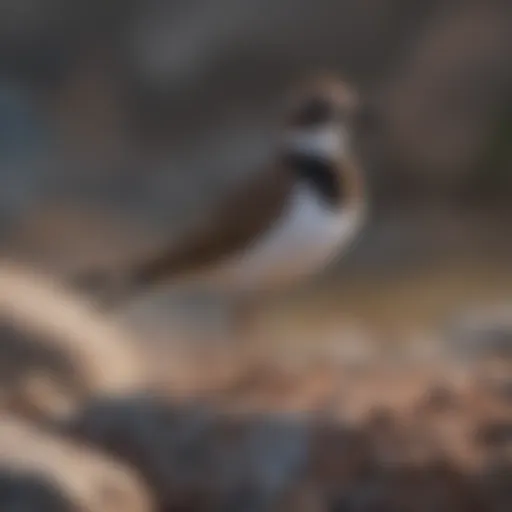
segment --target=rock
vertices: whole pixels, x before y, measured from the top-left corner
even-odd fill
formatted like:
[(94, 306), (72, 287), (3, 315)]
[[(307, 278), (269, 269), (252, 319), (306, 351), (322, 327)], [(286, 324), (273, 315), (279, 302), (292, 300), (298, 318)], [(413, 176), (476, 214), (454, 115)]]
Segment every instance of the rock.
[(4, 469), (0, 471), (0, 506), (3, 511), (8, 512), (22, 511), (45, 512), (76, 512), (71, 499), (61, 493), (59, 488), (42, 474), (32, 474), (28, 472), (11, 471)]
[(67, 414), (83, 400), (96, 394), (109, 394), (141, 387), (145, 381), (144, 359), (130, 342), (127, 336), (106, 320), (95, 313), (92, 306), (85, 304), (50, 280), (19, 266), (4, 264), (0, 267), (0, 408), (14, 410), (23, 414), (36, 414), (49, 417)]
[(173, 405), (155, 397), (142, 396), (122, 401), (105, 401), (90, 405), (68, 428), (75, 435), (107, 450), (138, 468), (154, 491), (163, 510), (174, 510), (184, 506), (191, 510), (216, 510), (261, 511), (272, 510), (294, 484), (306, 462), (308, 451), (308, 428), (305, 424), (280, 416), (243, 417), (235, 418), (216, 413), (208, 407), (197, 405)]
[(471, 360), (500, 358), (509, 361), (512, 357), (512, 318), (510, 305), (502, 305), (497, 307), (485, 308), (467, 311), (452, 320), (446, 330), (445, 338), (449, 352), (462, 358)]
[[(25, 503), (34, 511), (46, 510), (82, 512), (113, 512), (122, 510), (128, 512), (152, 512), (150, 496), (145, 486), (134, 471), (90, 448), (78, 445), (17, 419), (3, 415), (0, 419), (0, 465), (2, 469), (0, 483), (0, 506), (2, 510), (21, 510), (7, 507)], [(51, 505), (57, 508), (43, 508)]]

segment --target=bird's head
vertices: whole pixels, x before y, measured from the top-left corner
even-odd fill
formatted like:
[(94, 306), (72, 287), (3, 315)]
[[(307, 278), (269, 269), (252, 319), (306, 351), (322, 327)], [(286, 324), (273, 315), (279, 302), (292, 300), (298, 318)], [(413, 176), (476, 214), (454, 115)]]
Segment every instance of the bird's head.
[(335, 76), (322, 74), (304, 82), (300, 87), (292, 92), (285, 117), (284, 144), (286, 152), (327, 161), (338, 161), (344, 158), (350, 151), (353, 119), (358, 105), (358, 98), (354, 89), (343, 80)]

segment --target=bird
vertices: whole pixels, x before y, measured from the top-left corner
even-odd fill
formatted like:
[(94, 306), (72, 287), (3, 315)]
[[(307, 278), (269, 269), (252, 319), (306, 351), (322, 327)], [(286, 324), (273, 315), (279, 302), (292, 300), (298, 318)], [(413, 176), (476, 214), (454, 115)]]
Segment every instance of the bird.
[[(203, 223), (149, 256), (116, 271), (116, 279), (111, 279), (112, 289), (104, 295), (106, 307), (114, 307), (162, 286), (182, 286), (200, 289), (214, 289), (247, 297), (271, 291), (285, 289), (310, 278), (321, 271), (350, 246), (361, 231), (367, 215), (367, 190), (362, 168), (354, 152), (353, 126), (360, 102), (355, 88), (345, 80), (332, 73), (316, 73), (292, 89), (284, 99), (274, 154), (266, 165), (219, 201), (218, 206), (205, 218)], [(75, 283), (108, 283), (109, 279), (101, 272), (80, 275)]]

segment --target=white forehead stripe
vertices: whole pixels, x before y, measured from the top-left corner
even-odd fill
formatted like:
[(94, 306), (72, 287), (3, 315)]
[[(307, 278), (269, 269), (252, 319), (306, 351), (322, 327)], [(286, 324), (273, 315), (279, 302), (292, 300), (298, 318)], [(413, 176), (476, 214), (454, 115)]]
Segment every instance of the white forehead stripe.
[(335, 127), (329, 126), (323, 126), (319, 127), (299, 128), (291, 130), (288, 134), (286, 141), (289, 151), (315, 157), (330, 159), (343, 154), (346, 146), (346, 134), (339, 126)]

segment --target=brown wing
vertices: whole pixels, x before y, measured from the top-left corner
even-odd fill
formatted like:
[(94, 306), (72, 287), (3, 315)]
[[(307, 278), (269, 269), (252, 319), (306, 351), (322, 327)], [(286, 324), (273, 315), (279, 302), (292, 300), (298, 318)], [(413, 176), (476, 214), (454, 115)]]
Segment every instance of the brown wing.
[(142, 263), (132, 269), (132, 275), (135, 280), (141, 282), (154, 282), (206, 268), (229, 256), (242, 248), (259, 234), (265, 230), (280, 213), (292, 185), (291, 175), (284, 168), (277, 172), (275, 168), (270, 172), (259, 175), (250, 180), (230, 197), (228, 202), (224, 202), (213, 215), (210, 221), (206, 223), (199, 229), (152, 259)]
[[(83, 290), (102, 296), (104, 307), (113, 306), (142, 292), (155, 284), (204, 270), (240, 250), (261, 233), (278, 217), (292, 188), (294, 176), (290, 168), (284, 166), (280, 168), (273, 168), (250, 179), (234, 194), (229, 196), (229, 201), (222, 203), (212, 216), (210, 221), (206, 222), (198, 229), (154, 255), (127, 268), (109, 272), (91, 272), (74, 280), (74, 284)], [(342, 207), (347, 207), (350, 202), (364, 202), (364, 186), (359, 166), (354, 162), (346, 159), (337, 165), (335, 171), (342, 184), (338, 204)]]
[[(128, 277), (135, 287), (143, 288), (178, 275), (183, 276), (209, 267), (237, 252), (266, 229), (279, 215), (292, 188), (294, 179), (293, 170), (283, 165), (280, 169), (273, 168), (268, 172), (256, 176), (220, 207), (210, 222), (205, 224), (202, 228), (156, 256), (132, 268)], [(345, 159), (332, 169), (342, 184), (342, 194), (339, 199), (340, 206), (346, 207), (348, 203), (364, 201), (362, 177), (358, 165), (353, 161)]]
[(211, 221), (204, 224), (202, 228), (174, 244), (172, 248), (166, 249), (152, 259), (141, 263), (131, 269), (131, 280), (144, 285), (207, 268), (241, 249), (262, 232), (279, 216), (292, 186), (292, 177), (286, 168), (279, 169), (273, 168), (269, 172), (260, 174), (252, 178), (230, 197), (228, 201), (223, 203), (213, 215)]

